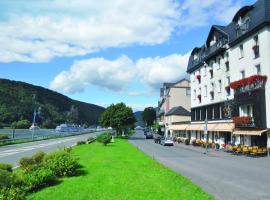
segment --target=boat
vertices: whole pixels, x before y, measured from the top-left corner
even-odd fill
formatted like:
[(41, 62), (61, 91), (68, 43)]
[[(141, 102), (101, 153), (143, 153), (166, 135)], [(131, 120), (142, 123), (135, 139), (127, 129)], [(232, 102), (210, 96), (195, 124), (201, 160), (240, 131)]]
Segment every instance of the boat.
[(83, 127), (72, 124), (73, 125), (69, 124), (63, 123), (65, 124), (59, 124), (61, 125), (57, 126), (55, 130), (57, 131), (55, 132), (79, 132), (83, 131)]

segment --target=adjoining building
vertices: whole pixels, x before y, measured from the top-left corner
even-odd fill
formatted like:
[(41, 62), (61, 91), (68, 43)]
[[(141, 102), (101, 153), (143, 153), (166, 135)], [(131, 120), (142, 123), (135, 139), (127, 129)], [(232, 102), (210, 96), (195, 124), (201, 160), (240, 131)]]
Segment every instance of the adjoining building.
[[(270, 75), (270, 0), (258, 0), (255, 4), (241, 8), (234, 16), (232, 22), (225, 26), (213, 25), (203, 46), (194, 48), (189, 59), (187, 70), (191, 77), (191, 125), (185, 129), (190, 133), (190, 139), (196, 139), (208, 140), (224, 146), (229, 143), (253, 146), (266, 146), (270, 136), (268, 132), (270, 125), (270, 82), (266, 80)], [(209, 133), (205, 139), (204, 134), (204, 122), (208, 120), (208, 129)]]
[(176, 126), (182, 123), (190, 123), (190, 102), (191, 104), (190, 97), (190, 81), (186, 79), (183, 79), (175, 83), (164, 83), (162, 88), (160, 90), (160, 100), (158, 104), (158, 110), (157, 115), (158, 123), (163, 126), (164, 126), (165, 130), (165, 136), (168, 137), (172, 137), (179, 131)]

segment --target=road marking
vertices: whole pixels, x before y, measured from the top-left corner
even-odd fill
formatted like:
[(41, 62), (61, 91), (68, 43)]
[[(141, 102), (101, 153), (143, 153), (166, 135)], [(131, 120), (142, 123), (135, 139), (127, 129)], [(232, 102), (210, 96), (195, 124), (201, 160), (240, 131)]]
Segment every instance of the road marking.
[(59, 144), (70, 141), (77, 139), (78, 138), (70, 138), (66, 139), (62, 139), (64, 140), (50, 142), (43, 144), (39, 144), (25, 147), (21, 147), (14, 149), (10, 150), (6, 150), (0, 153), (0, 158), (9, 156), (28, 151), (41, 148), (50, 146), (54, 145)]

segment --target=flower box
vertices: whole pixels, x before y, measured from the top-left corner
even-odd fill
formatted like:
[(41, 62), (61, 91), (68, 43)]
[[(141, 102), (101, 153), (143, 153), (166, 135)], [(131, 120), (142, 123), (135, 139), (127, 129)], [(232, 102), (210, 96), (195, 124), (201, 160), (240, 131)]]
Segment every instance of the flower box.
[(235, 117), (233, 118), (233, 122), (234, 122), (236, 126), (244, 126), (251, 125), (252, 123), (252, 117), (248, 116), (243, 116), (245, 117)]
[(197, 97), (200, 102), (201, 102), (201, 95), (200, 93)]
[(197, 75), (196, 78), (200, 83), (201, 80), (201, 75)]
[(257, 75), (253, 75), (255, 76), (251, 76), (247, 78), (246, 78), (230, 83), (230, 88), (234, 89), (234, 90), (245, 86), (253, 84), (259, 82), (263, 82), (264, 84), (267, 80), (267, 76)]
[(258, 45), (254, 45), (252, 48), (254, 51), (258, 49), (260, 47)]

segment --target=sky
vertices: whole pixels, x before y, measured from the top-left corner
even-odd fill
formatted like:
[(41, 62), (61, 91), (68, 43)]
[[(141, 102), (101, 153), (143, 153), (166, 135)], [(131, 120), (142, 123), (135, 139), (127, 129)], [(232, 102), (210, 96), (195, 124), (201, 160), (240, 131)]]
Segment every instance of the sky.
[(77, 100), (92, 103), (106, 107), (112, 103), (123, 102), (132, 107), (135, 112), (149, 106), (156, 106), (159, 99), (159, 89), (163, 82), (175, 82), (187, 76), (186, 71), (189, 54), (194, 47), (203, 45), (212, 25), (227, 25), (232, 19), (235, 13), (243, 6), (253, 4), (256, 0), (180, 0), (176, 1), (170, 0), (86, 0), (0, 0), (0, 78), (22, 81), (54, 90)]

